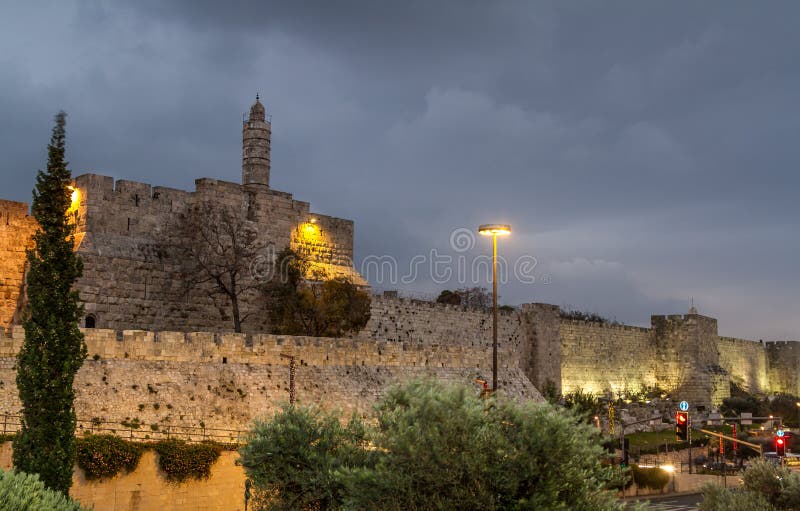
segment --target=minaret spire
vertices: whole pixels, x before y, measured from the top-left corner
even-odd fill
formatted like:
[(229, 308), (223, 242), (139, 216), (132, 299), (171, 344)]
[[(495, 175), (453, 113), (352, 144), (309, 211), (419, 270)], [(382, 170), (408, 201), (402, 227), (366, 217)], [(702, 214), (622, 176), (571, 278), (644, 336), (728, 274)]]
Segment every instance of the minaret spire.
[(271, 131), (271, 125), (266, 119), (265, 107), (260, 101), (260, 97), (257, 92), (255, 103), (251, 106), (249, 118), (243, 122), (243, 144), (242, 185), (258, 185), (269, 188)]

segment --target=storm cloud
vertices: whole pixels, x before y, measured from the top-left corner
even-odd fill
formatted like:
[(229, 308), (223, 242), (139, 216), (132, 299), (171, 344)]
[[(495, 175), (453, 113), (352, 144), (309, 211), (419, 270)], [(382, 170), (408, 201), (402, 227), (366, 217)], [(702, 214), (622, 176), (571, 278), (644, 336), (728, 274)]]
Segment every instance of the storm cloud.
[[(314, 210), (356, 221), (356, 267), (369, 257), (394, 257), (401, 275), (421, 257), (450, 256), (454, 265), (489, 253), (490, 243), (475, 237), (466, 249), (451, 246), (452, 232), (488, 222), (509, 222), (515, 233), (500, 242), (500, 252), (511, 262), (534, 256), (533, 283), (510, 276), (500, 289), (503, 303), (548, 302), (588, 310), (634, 324), (649, 324), (649, 314), (684, 313), (692, 297), (701, 313), (720, 318), (720, 333), (767, 340), (800, 338), (798, 207), (800, 137), (800, 6), (795, 2), (595, 2), (375, 1), (232, 2), (186, 1), (5, 3), (0, 9), (0, 144), (4, 198), (29, 202), (36, 168), (42, 168), (53, 114), (63, 107), (68, 113), (68, 154), (74, 174), (92, 172), (190, 190), (196, 177), (240, 180), (241, 118), (259, 92), (273, 121), (272, 186), (311, 202)], [(431, 296), (446, 288), (489, 283), (438, 280), (425, 265), (411, 279), (382, 279), (373, 286)]]

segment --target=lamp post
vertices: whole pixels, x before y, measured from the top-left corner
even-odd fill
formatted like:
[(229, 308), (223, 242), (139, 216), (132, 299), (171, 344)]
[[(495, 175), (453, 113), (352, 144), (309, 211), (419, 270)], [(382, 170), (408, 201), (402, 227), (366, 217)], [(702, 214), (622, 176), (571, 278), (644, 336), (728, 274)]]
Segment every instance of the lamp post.
[(497, 388), (497, 324), (498, 320), (497, 265), (497, 235), (507, 235), (511, 233), (510, 225), (504, 224), (485, 224), (479, 226), (478, 231), (481, 235), (492, 236), (493, 240), (493, 275), (492, 279), (493, 287), (493, 334), (492, 357), (492, 392), (494, 393)]

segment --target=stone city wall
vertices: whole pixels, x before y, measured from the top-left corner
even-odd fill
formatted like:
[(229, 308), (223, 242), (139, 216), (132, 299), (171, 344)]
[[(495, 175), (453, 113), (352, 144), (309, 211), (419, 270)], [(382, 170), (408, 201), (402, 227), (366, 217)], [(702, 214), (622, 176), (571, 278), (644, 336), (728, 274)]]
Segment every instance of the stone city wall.
[[(89, 507), (101, 511), (147, 511), (156, 509), (163, 511), (244, 511), (244, 494), (245, 474), (243, 468), (237, 464), (238, 452), (223, 451), (219, 459), (212, 465), (210, 477), (202, 480), (192, 479), (177, 484), (168, 481), (158, 465), (157, 456), (153, 451), (148, 450), (143, 453), (135, 470), (130, 473), (122, 473), (112, 478), (89, 481), (82, 470), (76, 465), (73, 474), (73, 484), (70, 490), (70, 497)], [(12, 442), (0, 443), (0, 468), (7, 471), (12, 468)]]
[[(313, 403), (346, 411), (367, 411), (390, 384), (414, 378), (428, 377), (471, 384), (477, 374), (491, 374), (491, 351), (485, 347), (420, 345), (416, 343), (264, 335), (128, 331), (84, 329), (89, 356), (76, 377), (76, 410), (80, 418), (108, 421), (137, 420), (146, 427), (191, 426), (203, 423), (210, 428), (246, 429), (253, 418), (273, 413), (288, 401), (289, 377), (288, 361), (279, 356), (283, 353), (296, 356), (296, 388), (298, 402)], [(15, 326), (11, 335), (0, 339), (0, 413), (17, 413), (20, 408), (15, 381), (15, 356), (24, 340), (24, 330)], [(517, 365), (515, 358), (502, 351), (499, 365), (499, 380), (504, 393), (515, 398), (539, 400), (541, 396)]]
[(717, 346), (719, 353), (719, 365), (727, 371), (730, 376), (730, 380), (741, 386), (748, 391), (763, 392), (768, 391), (771, 387), (768, 377), (768, 371), (767, 350), (763, 342), (719, 336)]
[[(256, 186), (247, 186), (211, 179), (197, 179), (194, 193), (124, 180), (114, 181), (111, 177), (91, 174), (76, 177), (80, 239), (79, 253), (84, 259), (85, 274), (76, 284), (88, 315), (94, 316), (96, 327), (120, 329), (139, 328), (189, 331), (193, 330), (216, 331), (232, 330), (229, 301), (226, 297), (210, 295), (203, 285), (188, 286), (185, 270), (190, 261), (186, 261), (169, 248), (181, 239), (178, 227), (182, 216), (194, 205), (208, 204), (214, 207), (224, 206), (240, 213), (256, 230), (260, 253), (242, 277), (242, 284), (249, 284), (254, 279), (269, 277), (270, 266), (276, 253), (289, 245), (302, 252), (331, 275), (345, 275), (360, 284), (365, 284), (352, 267), (353, 243), (353, 221), (310, 213), (309, 203), (295, 200), (290, 194)], [(240, 297), (244, 331), (261, 332), (270, 330), (262, 296), (254, 289)]]
[[(492, 316), (491, 311), (410, 299), (373, 295), (371, 305), (371, 317), (365, 328), (358, 334), (357, 338), (422, 344), (427, 345), (481, 347), (488, 349), (492, 346)], [(500, 312), (498, 316), (498, 349), (512, 353), (523, 372), (540, 391), (551, 385), (556, 393), (560, 390), (562, 380), (561, 369), (561, 351), (558, 326), (558, 306), (535, 303), (522, 305), (519, 310), (512, 312)], [(482, 372), (485, 379), (491, 375), (486, 372)]]
[(573, 320), (565, 320), (560, 322), (562, 391), (566, 393), (582, 390), (600, 396), (610, 391), (616, 395), (623, 395), (627, 392), (635, 392), (657, 385), (655, 348), (652, 341), (650, 329), (620, 325), (611, 325)]
[(19, 307), (19, 297), (22, 289), (26, 262), (26, 248), (31, 247), (31, 238), (35, 231), (36, 224), (32, 217), (28, 215), (28, 205), (24, 203), (0, 200), (0, 328), (5, 328), (12, 322)]
[(768, 378), (771, 390), (781, 392), (786, 392), (795, 395), (800, 395), (800, 342), (767, 342), (766, 345), (766, 351), (768, 363)]

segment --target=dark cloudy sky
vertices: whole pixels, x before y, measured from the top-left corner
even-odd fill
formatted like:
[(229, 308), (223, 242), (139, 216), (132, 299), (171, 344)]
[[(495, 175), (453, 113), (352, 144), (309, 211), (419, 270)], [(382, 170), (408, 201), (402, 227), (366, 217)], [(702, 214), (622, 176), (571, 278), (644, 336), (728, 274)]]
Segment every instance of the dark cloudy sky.
[[(188, 189), (198, 176), (240, 180), (241, 116), (259, 91), (273, 120), (272, 186), (311, 202), (314, 210), (355, 220), (357, 266), (368, 256), (394, 256), (403, 275), (416, 255), (430, 257), (430, 251), (470, 260), (491, 250), (483, 237), (463, 253), (450, 247), (453, 231), (492, 221), (511, 222), (515, 233), (499, 243), (511, 263), (523, 256), (535, 256), (535, 284), (520, 282), (512, 275), (501, 287), (502, 302), (542, 301), (585, 309), (637, 324), (649, 324), (649, 314), (685, 312), (692, 296), (701, 312), (719, 318), (721, 333), (758, 339), (800, 338), (798, 207), (800, 146), (800, 3), (793, 1), (644, 2), (640, 1), (332, 1), (272, 2), (264, 1), (10, 2), (0, 5), (0, 145), (3, 198), (29, 201), (35, 169), (42, 167), (53, 114), (61, 107), (68, 112), (68, 154), (74, 174), (89, 172)], [(399, 288), (423, 295), (462, 285), (455, 276), (448, 284), (435, 283), (425, 270), (411, 283), (374, 282), (376, 288)]]

